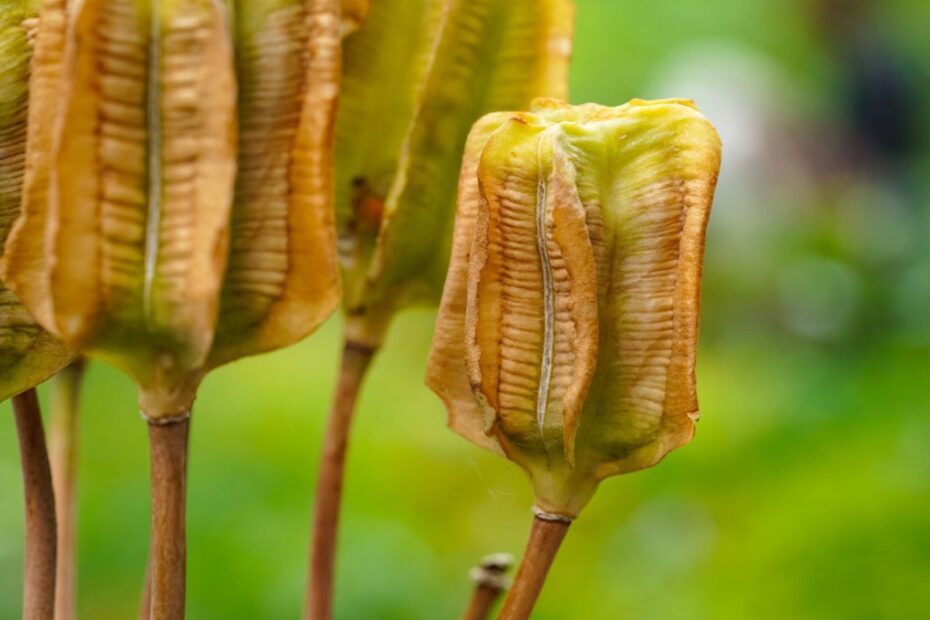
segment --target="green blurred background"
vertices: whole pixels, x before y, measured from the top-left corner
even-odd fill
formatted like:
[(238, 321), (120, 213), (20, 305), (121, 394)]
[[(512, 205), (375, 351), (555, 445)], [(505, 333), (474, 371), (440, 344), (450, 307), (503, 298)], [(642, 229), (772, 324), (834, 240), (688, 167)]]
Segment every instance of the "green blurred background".
[[(693, 97), (724, 136), (724, 167), (708, 243), (699, 384), (703, 416), (696, 440), (652, 470), (608, 481), (568, 536), (535, 619), (913, 619), (930, 617), (930, 230), (928, 166), (930, 45), (930, 2), (823, 0), (579, 0), (572, 99), (614, 104), (636, 97)], [(530, 488), (517, 468), (464, 442), (444, 428), (444, 410), (421, 382), (435, 313), (426, 310), (404, 313), (377, 360), (362, 397), (348, 472), (338, 576), (338, 619), (438, 620), (457, 617), (469, 596), (468, 569), (487, 552), (521, 552), (530, 521)], [(288, 350), (238, 363), (211, 374), (201, 392), (194, 421), (189, 492), (189, 618), (299, 618), (306, 566), (309, 516), (318, 450), (338, 355), (339, 319), (334, 319), (317, 336)], [(98, 620), (134, 618), (143, 577), (148, 535), (148, 465), (146, 427), (135, 412), (135, 391), (125, 376), (95, 363), (88, 376), (81, 419), (79, 581), (81, 617)], [(19, 618), (23, 521), (18, 453), (8, 403), (0, 412), (0, 619)]]

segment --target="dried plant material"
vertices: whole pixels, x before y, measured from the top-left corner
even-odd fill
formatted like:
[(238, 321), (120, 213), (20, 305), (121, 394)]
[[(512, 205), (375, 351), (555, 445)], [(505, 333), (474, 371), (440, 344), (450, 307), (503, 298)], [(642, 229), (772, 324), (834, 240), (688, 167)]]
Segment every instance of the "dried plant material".
[(382, 0), (373, 2), (366, 24), (346, 40), (343, 96), (337, 127), (336, 156), (336, 212), (345, 285), (345, 308), (349, 319), (348, 336), (354, 340), (377, 346), (386, 323), (397, 310), (411, 304), (434, 302), (442, 288), (451, 235), (455, 189), (462, 150), (471, 124), (482, 115), (493, 110), (523, 108), (536, 96), (565, 97), (574, 13), (570, 0)]
[[(6, 259), (5, 272), (29, 306), (42, 310), (49, 329), (78, 349), (105, 358), (129, 373), (140, 385), (142, 409), (150, 419), (171, 418), (188, 412), (201, 377), (211, 368), (238, 357), (287, 345), (309, 334), (335, 307), (339, 294), (334, 231), (330, 210), (332, 129), (338, 85), (340, 29), (338, 0), (223, 2), (219, 0), (85, 0), (68, 11), (60, 1), (45, 0), (49, 19), (37, 35), (47, 43), (49, 60), (32, 98), (57, 121), (29, 136), (31, 166), (26, 178), (33, 197), (13, 236), (15, 250)], [(27, 236), (29, 230), (46, 230), (45, 235)]]
[(687, 101), (634, 101), (616, 108), (588, 105), (573, 107), (551, 100), (540, 100), (529, 113), (499, 113), (484, 117), (471, 132), (462, 169), (453, 252), (426, 381), (448, 405), (450, 426), (471, 441), (502, 453), (525, 468), (534, 482), (539, 510), (573, 518), (587, 502), (601, 479), (653, 465), (669, 451), (690, 441), (698, 415), (694, 370), (698, 328), (699, 292), (705, 232), (719, 167), (721, 143), (712, 125)]
[[(13, 223), (20, 213), (24, 177), (28, 108), (28, 89), (36, 11), (35, 2), (6, 2), (0, 9), (0, 244), (6, 239)], [(68, 363), (72, 356), (70, 350), (38, 325), (32, 316), (10, 289), (0, 283), (0, 401), (42, 382)]]
[(341, 41), (339, 36), (338, 3), (333, 0), (238, 0), (236, 26), (239, 87), (239, 141), (238, 174), (231, 226), (231, 250), (224, 284), (217, 336), (209, 361), (210, 367), (239, 357), (291, 345), (314, 331), (337, 308), (341, 295), (332, 202), (332, 156), (334, 123), (340, 80)]

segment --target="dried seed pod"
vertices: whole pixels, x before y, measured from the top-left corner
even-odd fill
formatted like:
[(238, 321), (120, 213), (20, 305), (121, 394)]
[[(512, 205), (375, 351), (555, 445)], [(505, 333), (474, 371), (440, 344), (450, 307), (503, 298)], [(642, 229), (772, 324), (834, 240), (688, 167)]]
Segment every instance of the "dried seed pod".
[(699, 292), (705, 232), (719, 167), (721, 143), (712, 125), (688, 101), (634, 101), (616, 108), (588, 105), (573, 107), (551, 100), (540, 100), (529, 113), (499, 113), (484, 117), (471, 132), (462, 169), (453, 252), (426, 381), (447, 404), (450, 426), (471, 441), (504, 454), (530, 473), (540, 510), (570, 518), (577, 515), (603, 478), (654, 465), (669, 451), (690, 441), (698, 415), (694, 372), (698, 327)]
[(332, 148), (341, 66), (339, 3), (333, 0), (237, 0), (235, 36), (239, 84), (239, 134), (238, 174), (232, 214), (229, 262), (225, 275), (217, 334), (207, 366), (213, 367), (236, 358), (291, 345), (315, 330), (338, 306), (341, 293), (332, 202)]
[[(5, 273), (30, 308), (37, 307), (51, 331), (81, 350), (105, 358), (129, 373), (140, 385), (142, 409), (149, 418), (170, 418), (188, 411), (201, 378), (211, 368), (241, 356), (285, 346), (309, 334), (337, 304), (339, 290), (331, 207), (331, 148), (340, 54), (339, 0), (156, 0), (85, 0), (68, 11), (62, 0), (46, 0), (39, 39), (47, 42), (45, 62), (34, 77), (36, 107), (61, 120), (30, 135), (29, 203), (13, 237), (13, 251), (5, 260)], [(45, 235), (27, 236), (29, 230), (46, 230)]]
[[(20, 211), (25, 160), (28, 109), (28, 86), (32, 52), (32, 42), (37, 12), (34, 2), (6, 2), (0, 9), (0, 243), (5, 241)], [(66, 365), (73, 355), (67, 347), (39, 326), (30, 313), (20, 302), (13, 292), (0, 283), (0, 401), (35, 386)]]
[(455, 187), (462, 150), (471, 124), (487, 111), (527, 107), (534, 96), (566, 96), (573, 16), (571, 0), (375, 0), (363, 28), (346, 39), (343, 95), (337, 127), (336, 154), (336, 213), (345, 286), (345, 309), (349, 319), (348, 338), (376, 346), (388, 321), (397, 310), (411, 304), (436, 302), (446, 270), (451, 235)]

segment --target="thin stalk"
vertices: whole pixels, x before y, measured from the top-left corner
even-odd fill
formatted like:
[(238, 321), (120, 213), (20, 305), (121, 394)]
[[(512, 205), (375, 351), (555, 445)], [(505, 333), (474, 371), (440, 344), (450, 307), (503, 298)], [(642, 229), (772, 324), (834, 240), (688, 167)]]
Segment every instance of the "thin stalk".
[[(149, 556), (147, 560), (139, 612), (139, 620), (151, 620), (151, 601), (152, 597), (151, 574), (152, 570), (151, 563), (151, 559), (152, 553), (150, 548)], [(189, 464), (189, 439), (186, 444), (185, 469)], [(190, 423), (188, 420), (188, 436), (190, 432)], [(185, 479), (188, 474), (186, 468), (184, 473)]]
[(341, 368), (328, 423), (325, 433), (316, 489), (316, 500), (312, 536), (312, 548), (305, 614), (306, 620), (330, 620), (332, 616), (332, 606), (335, 560), (339, 516), (348, 443), (355, 405), (363, 379), (375, 352), (374, 348), (347, 341), (344, 347)]
[(506, 598), (497, 620), (528, 620), (544, 584), (547, 575), (570, 525), (569, 521), (549, 520), (536, 516), (534, 520), (526, 550), (513, 584)]
[(509, 589), (509, 581), (504, 574), (509, 570), (513, 563), (513, 558), (508, 554), (497, 554), (485, 557), (479, 566), (472, 571), (471, 576), (475, 586), (471, 600), (462, 620), (485, 620), (490, 617), (493, 608), (502, 593)]
[(23, 615), (24, 620), (52, 620), (54, 616), (56, 565), (56, 531), (55, 500), (43, 426), (37, 396), (34, 388), (13, 397), (12, 403), (15, 417), (21, 455), (25, 502), (25, 557)]
[(502, 591), (495, 588), (483, 585), (480, 585), (475, 588), (472, 598), (462, 620), (485, 620), (489, 618), (494, 605), (497, 601)]
[(50, 444), (51, 470), (56, 500), (58, 553), (55, 608), (55, 620), (74, 620), (76, 616), (76, 467), (77, 459), (79, 395), (86, 362), (80, 357), (59, 373), (52, 379)]
[(164, 424), (149, 422), (149, 433), (151, 456), (151, 486), (152, 516), (148, 587), (150, 591), (149, 617), (153, 620), (183, 620), (185, 611), (186, 567), (186, 550), (185, 527), (187, 454), (189, 418)]

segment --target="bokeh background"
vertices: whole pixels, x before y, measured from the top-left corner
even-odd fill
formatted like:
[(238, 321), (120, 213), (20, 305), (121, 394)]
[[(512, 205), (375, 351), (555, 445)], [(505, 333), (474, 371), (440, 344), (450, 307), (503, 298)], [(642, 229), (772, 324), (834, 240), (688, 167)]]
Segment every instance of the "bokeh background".
[[(633, 97), (691, 97), (723, 134), (724, 165), (708, 243), (699, 382), (703, 416), (695, 441), (652, 470), (608, 481), (569, 535), (534, 618), (545, 619), (917, 619), (930, 614), (930, 193), (928, 143), (930, 123), (930, 3), (923, 0), (579, 0), (572, 100), (617, 104)], [(400, 317), (371, 373), (360, 406), (349, 466), (338, 576), (338, 619), (435, 620), (458, 617), (469, 594), (468, 570), (485, 552), (521, 552), (530, 520), (530, 488), (517, 468), (473, 447), (445, 429), (443, 407), (421, 382), (435, 313), (420, 309)], [(309, 340), (288, 350), (238, 363), (211, 374), (202, 390), (193, 427), (189, 504), (189, 618), (196, 619), (296, 619), (302, 603), (312, 491), (320, 439), (338, 357), (339, 318)], [(93, 364), (86, 385), (81, 422), (79, 580), (81, 617), (96, 620), (135, 618), (145, 565), (148, 524), (147, 435), (128, 379), (101, 364)], [(7, 403), (0, 408), (0, 619), (19, 618), (22, 551), (21, 483), (12, 417)]]

